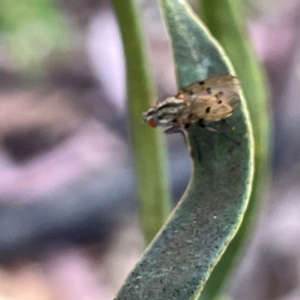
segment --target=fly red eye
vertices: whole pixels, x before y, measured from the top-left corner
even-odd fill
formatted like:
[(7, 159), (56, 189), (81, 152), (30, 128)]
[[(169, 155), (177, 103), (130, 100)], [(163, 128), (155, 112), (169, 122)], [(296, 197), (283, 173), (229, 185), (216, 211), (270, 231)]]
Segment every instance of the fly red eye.
[(147, 121), (148, 123), (151, 127), (157, 127), (157, 124), (154, 118), (150, 117), (150, 119), (149, 117)]

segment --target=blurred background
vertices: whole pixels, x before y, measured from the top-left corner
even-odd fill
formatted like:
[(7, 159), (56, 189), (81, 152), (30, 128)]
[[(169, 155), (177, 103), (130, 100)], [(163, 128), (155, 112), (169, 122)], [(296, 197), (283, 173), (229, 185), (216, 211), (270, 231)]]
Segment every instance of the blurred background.
[[(112, 299), (143, 250), (143, 245), (136, 210), (136, 189), (129, 132), (127, 126), (125, 69), (121, 42), (114, 14), (109, 0), (1, 0), (0, 6), (0, 229), (0, 300), (53, 300)], [(300, 2), (296, 0), (246, 0), (245, 5), (249, 34), (259, 59), (266, 69), (271, 89), (270, 113), (274, 121), (272, 180), (261, 199), (263, 209), (253, 235), (249, 241), (238, 265), (226, 288), (227, 293), (235, 300), (300, 300), (300, 116), (300, 63)], [(138, 0), (138, 4), (159, 100), (176, 92), (175, 75), (169, 44), (155, 0)], [(191, 169), (189, 154), (181, 135), (168, 135), (170, 179), (174, 203), (179, 200), (188, 182)], [(191, 2), (196, 9), (196, 1)]]

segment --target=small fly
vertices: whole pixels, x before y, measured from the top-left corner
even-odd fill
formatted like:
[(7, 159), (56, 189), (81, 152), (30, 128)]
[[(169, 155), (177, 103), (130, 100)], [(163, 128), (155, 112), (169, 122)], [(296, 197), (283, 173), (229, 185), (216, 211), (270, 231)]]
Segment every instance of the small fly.
[(164, 126), (179, 127), (183, 126), (186, 128), (192, 124), (198, 123), (200, 126), (205, 127), (205, 122), (217, 121), (229, 117), (238, 106), (240, 101), (239, 93), (240, 89), (240, 82), (237, 77), (228, 74), (226, 75), (221, 75), (208, 78), (202, 81), (196, 82), (182, 89), (175, 95), (164, 100), (149, 108), (147, 112), (143, 113), (144, 119), (151, 127)]

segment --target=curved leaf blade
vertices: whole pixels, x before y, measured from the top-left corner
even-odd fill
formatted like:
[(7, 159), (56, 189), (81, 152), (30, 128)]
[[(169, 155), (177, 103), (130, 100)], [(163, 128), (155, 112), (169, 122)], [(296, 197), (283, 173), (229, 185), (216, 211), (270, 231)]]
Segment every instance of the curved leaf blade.
[[(188, 137), (194, 157), (193, 162), (193, 172), (189, 186), (185, 194), (170, 217), (167, 223), (158, 234), (125, 282), (116, 299), (185, 299), (194, 299), (198, 297), (209, 275), (239, 227), (248, 202), (251, 190), (253, 173), (253, 147), (251, 125), (243, 96), (242, 103), (233, 116), (213, 125), (240, 144), (237, 144), (223, 135), (214, 133), (194, 125), (189, 128)], [(199, 20), (183, 0), (160, 0), (161, 7), (171, 39), (179, 87), (185, 86), (196, 81), (201, 81), (208, 77), (220, 74), (234, 73), (232, 68), (224, 53)]]

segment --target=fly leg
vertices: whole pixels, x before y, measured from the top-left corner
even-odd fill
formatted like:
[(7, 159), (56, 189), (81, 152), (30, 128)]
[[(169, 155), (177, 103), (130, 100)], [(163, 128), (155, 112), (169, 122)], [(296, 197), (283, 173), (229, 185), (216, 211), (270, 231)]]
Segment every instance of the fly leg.
[(187, 140), (186, 135), (182, 127), (183, 126), (175, 125), (169, 128), (164, 131), (167, 134), (171, 134), (180, 133), (183, 137), (185, 144), (187, 144)]
[[(197, 139), (197, 137), (191, 134), (190, 135), (191, 144), (195, 145), (193, 146), (195, 147), (190, 147), (190, 153), (191, 157), (195, 157), (200, 163), (201, 159), (201, 152), (198, 146)], [(190, 124), (185, 124), (184, 128), (187, 129), (190, 127)]]
[[(164, 131), (167, 134), (179, 133), (183, 136), (185, 144), (188, 145), (186, 133), (184, 133), (186, 132), (183, 130), (188, 128), (190, 124), (186, 124), (185, 126), (184, 124), (184, 129), (182, 126), (176, 125), (169, 128)], [(201, 160), (201, 155), (199, 150), (197, 146), (197, 139), (193, 136), (191, 134), (191, 137), (192, 141), (195, 146), (196, 150), (196, 156), (199, 161)], [(190, 147), (190, 154), (193, 158), (194, 156), (194, 154)]]
[(237, 145), (240, 145), (240, 143), (236, 141), (226, 134), (225, 133), (214, 128), (206, 125), (203, 120), (204, 119), (200, 119), (198, 122), (198, 124), (199, 126), (208, 130), (212, 132), (221, 134), (225, 137), (230, 140)]

